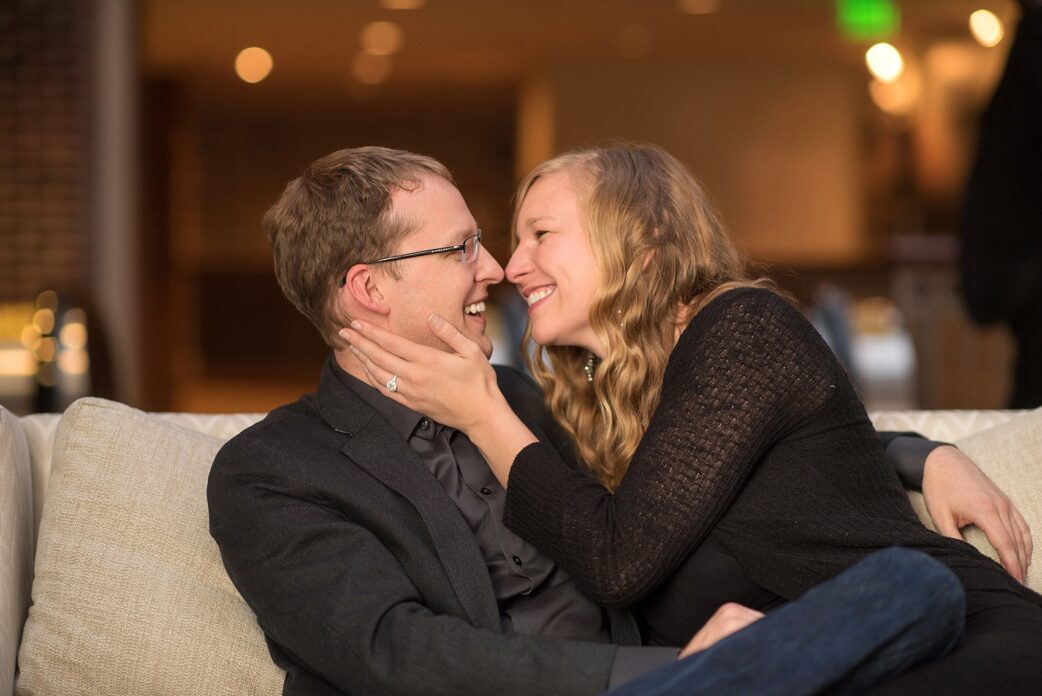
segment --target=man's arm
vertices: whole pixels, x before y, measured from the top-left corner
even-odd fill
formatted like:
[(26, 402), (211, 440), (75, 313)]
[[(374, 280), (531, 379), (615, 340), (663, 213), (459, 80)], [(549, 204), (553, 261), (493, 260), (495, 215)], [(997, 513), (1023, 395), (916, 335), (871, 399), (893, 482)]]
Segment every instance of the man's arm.
[(916, 432), (880, 432), (878, 437), (906, 489), (922, 490), (928, 511), (938, 531), (946, 536), (961, 539), (959, 528), (972, 524), (980, 528), (998, 553), (1002, 564), (1013, 577), (1023, 582), (1032, 554), (1033, 544), (1028, 524), (1006, 495), (967, 457), (953, 445), (926, 439)]
[(930, 454), (937, 448), (948, 443), (930, 440), (915, 432), (878, 431), (877, 435), (888, 457), (904, 487), (909, 490), (922, 490), (924, 473), (926, 462)]

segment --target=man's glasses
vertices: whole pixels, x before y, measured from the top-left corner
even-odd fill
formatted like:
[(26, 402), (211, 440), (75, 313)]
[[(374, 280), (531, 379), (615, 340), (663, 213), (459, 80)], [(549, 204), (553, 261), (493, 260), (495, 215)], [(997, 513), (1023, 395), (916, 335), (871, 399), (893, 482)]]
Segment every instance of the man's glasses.
[[(417, 251), (385, 257), (379, 259), (363, 262), (368, 265), (385, 263), (423, 256), (456, 252), (460, 252), (460, 261), (464, 263), (471, 263), (475, 261), (480, 251), (481, 231), (480, 227), (475, 234), (468, 237), (460, 244)], [(338, 286), (343, 287), (346, 283), (346, 276), (339, 278)]]

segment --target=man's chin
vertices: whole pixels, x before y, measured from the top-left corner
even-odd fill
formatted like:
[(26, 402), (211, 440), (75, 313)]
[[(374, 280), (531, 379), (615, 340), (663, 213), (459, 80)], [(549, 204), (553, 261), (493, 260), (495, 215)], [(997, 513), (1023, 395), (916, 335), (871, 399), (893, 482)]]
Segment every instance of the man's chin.
[(471, 338), (479, 347), (487, 358), (491, 358), (494, 348), (491, 339), (486, 335), (482, 334), (479, 336), (472, 336)]
[(464, 334), (479, 347), (486, 357), (486, 358), (490, 358), (493, 352), (493, 345), (491, 339), (484, 333), (475, 334), (474, 332), (465, 332)]
[(493, 350), (493, 345), (491, 340), (484, 330), (484, 323), (483, 321), (480, 330), (473, 324), (477, 322), (468, 322), (465, 317), (464, 322), (464, 326), (457, 327), (461, 333), (476, 344), (480, 348), (487, 358), (491, 357)]

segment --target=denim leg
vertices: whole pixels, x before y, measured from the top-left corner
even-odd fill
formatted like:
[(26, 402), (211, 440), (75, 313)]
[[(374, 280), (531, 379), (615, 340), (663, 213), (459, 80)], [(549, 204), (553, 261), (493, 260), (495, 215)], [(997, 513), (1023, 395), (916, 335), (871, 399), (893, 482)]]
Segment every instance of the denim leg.
[(700, 694), (858, 694), (917, 664), (937, 658), (950, 650), (961, 637), (965, 618), (965, 595), (960, 583), (947, 567), (921, 552), (894, 547), (876, 553), (740, 631), (705, 650), (640, 677), (611, 692), (612, 696), (692, 696)]

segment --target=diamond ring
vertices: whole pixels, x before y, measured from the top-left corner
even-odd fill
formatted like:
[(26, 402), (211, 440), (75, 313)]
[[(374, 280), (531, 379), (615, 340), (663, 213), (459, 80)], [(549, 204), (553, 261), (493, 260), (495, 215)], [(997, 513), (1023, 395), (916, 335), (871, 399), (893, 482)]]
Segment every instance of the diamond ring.
[(392, 375), (391, 379), (385, 385), (388, 391), (392, 393), (398, 391), (397, 379), (397, 375)]

